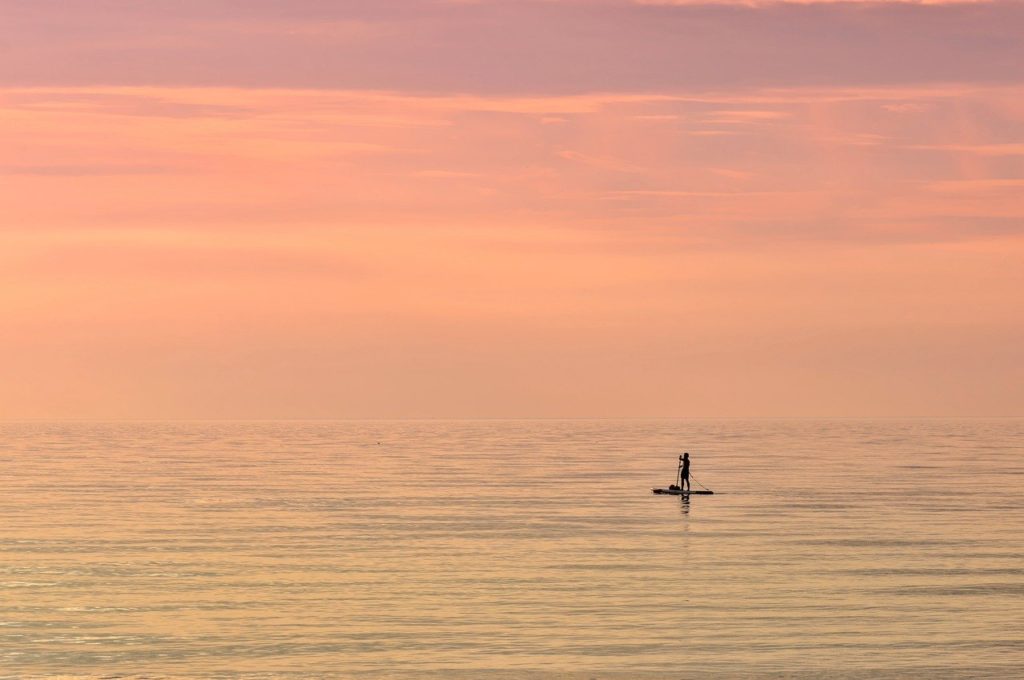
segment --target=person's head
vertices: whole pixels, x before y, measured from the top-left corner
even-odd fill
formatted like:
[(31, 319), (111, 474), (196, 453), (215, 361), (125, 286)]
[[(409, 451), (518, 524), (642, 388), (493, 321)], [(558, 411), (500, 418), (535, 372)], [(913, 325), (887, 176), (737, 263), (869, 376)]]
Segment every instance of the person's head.
[(688, 452), (686, 452), (683, 457), (684, 459), (688, 459)]

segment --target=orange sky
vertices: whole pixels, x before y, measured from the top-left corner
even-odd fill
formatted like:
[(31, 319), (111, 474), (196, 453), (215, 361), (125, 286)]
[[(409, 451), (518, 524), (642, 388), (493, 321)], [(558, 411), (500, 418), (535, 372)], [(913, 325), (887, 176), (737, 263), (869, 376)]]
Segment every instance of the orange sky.
[(609, 1), (534, 3), (251, 2), (101, 3), (88, 13), (60, 13), (58, 2), (0, 0), (7, 65), (0, 75), (0, 414), (7, 418), (108, 418), (1023, 415), (1024, 397), (1024, 87), (1019, 3), (672, 6)]

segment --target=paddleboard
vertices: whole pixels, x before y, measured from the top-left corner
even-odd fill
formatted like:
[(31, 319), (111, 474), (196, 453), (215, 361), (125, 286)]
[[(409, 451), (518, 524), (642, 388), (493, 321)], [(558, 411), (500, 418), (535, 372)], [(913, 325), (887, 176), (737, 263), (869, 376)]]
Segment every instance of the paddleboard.
[(675, 489), (653, 488), (652, 490), (654, 494), (681, 495), (713, 495), (713, 491), (707, 490), (698, 490), (688, 491)]

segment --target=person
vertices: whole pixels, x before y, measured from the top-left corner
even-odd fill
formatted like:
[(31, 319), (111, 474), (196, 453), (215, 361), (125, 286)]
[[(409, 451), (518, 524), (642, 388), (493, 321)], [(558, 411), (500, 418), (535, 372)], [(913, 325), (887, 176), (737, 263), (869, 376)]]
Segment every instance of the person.
[(690, 492), (689, 467), (690, 463), (688, 455), (688, 451), (679, 459), (681, 464), (680, 473), (680, 489), (686, 492)]

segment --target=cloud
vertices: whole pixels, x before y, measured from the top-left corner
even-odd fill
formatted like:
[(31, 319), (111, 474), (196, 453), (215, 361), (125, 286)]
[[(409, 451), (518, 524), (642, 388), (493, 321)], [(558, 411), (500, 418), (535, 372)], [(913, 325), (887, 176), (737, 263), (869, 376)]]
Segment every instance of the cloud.
[(480, 173), (469, 172), (450, 170), (432, 169), (430, 170), (420, 170), (413, 173), (416, 177), (421, 177), (441, 179), (462, 179), (483, 177)]
[(793, 196), (795, 192), (753, 191), (697, 191), (675, 190), (622, 190), (609, 193), (605, 198), (612, 199), (676, 198), (716, 198), (727, 199), (748, 198), (754, 196), (776, 195), (783, 193)]
[(1024, 142), (1011, 142), (1007, 143), (967, 144), (945, 144), (917, 145), (910, 148), (922, 150), (943, 152), (953, 154), (975, 154), (983, 156), (1024, 156)]
[(1016, 192), (1024, 187), (1024, 177), (1019, 178), (995, 178), (946, 180), (930, 183), (929, 188), (936, 191), (949, 192), (986, 192), (1007, 190)]
[[(79, 100), (75, 108), (38, 109), (39, 99), (26, 99), (25, 117), (9, 105), (4, 134), (8, 139), (29, 138), (16, 121), (31, 125), (33, 142), (12, 159), (22, 171), (5, 182), (6, 228), (149, 228), (269, 233), (287, 229), (416, 226), (420, 228), (528, 225), (616, 234), (634, 244), (667, 238), (677, 247), (743, 248), (795, 242), (884, 244), (902, 240), (948, 242), (1015, 237), (1023, 228), (1013, 192), (1019, 171), (998, 164), (1005, 156), (974, 153), (980, 128), (964, 129), (960, 113), (966, 104), (993, 125), (987, 134), (1011, 135), (1022, 127), (1018, 88), (743, 91), (658, 97), (615, 95), (540, 98), (407, 96), (392, 93), (169, 89), (131, 96), (216, 105), (233, 103), (256, 112), (219, 121), (213, 131), (204, 115), (154, 121), (140, 105), (132, 117), (119, 110), (82, 108), (89, 90), (49, 91), (48, 96)], [(703, 118), (707, 111), (764, 110), (765, 102), (787, 115), (755, 120), (756, 134), (703, 136)], [(915, 113), (877, 116), (891, 100), (928, 103)], [(954, 146), (945, 152), (953, 163), (925, 162), (920, 146)], [(573, 110), (559, 126), (540, 126), (536, 111)], [(145, 164), (189, 168), (192, 172), (148, 176)], [(100, 102), (125, 92), (109, 89), (93, 92)], [(103, 176), (136, 163), (142, 173)], [(678, 118), (670, 127), (645, 117), (666, 115)], [(416, 125), (393, 126), (392, 119), (416, 120)]]
[(633, 164), (624, 162), (618, 159), (606, 156), (599, 156), (572, 150), (563, 150), (557, 152), (557, 156), (563, 159), (606, 170), (631, 173), (642, 172), (643, 168)]
[[(946, 87), (725, 90), (668, 95), (600, 94), (517, 97), (223, 88), (57, 88), (0, 90), (5, 113), (0, 130), (13, 144), (3, 167), (6, 229), (148, 227), (183, 230), (223, 229), (241, 233), (317, 227), (417, 225), (422, 228), (526, 225), (623, 234), (630, 239), (672, 238), (724, 247), (791, 241), (887, 243), (896, 238), (944, 241), (1013, 236), (1021, 213), (1013, 192), (1022, 180), (1017, 141), (1024, 126), (1020, 87), (959, 86)], [(963, 126), (964, 107), (985, 124)], [(895, 112), (885, 109), (891, 103), (915, 104)], [(177, 113), (152, 116), (150, 105)], [(541, 122), (552, 113), (561, 119), (556, 126)]]
[(160, 175), (185, 171), (182, 167), (138, 164), (94, 163), (92, 164), (35, 164), (13, 165), (0, 164), (0, 175), (19, 175), (45, 177), (77, 177), (100, 176), (153, 175)]
[(644, 6), (675, 6), (679, 7), (713, 5), (738, 5), (746, 7), (769, 7), (788, 4), (799, 5), (876, 5), (880, 4), (897, 5), (945, 5), (988, 4), (1002, 2), (1007, 0), (625, 0), (634, 4)]
[[(188, 87), (0, 88), (0, 136), (4, 141), (0, 234), (0, 354), (6, 358), (0, 405), (12, 417), (528, 416), (859, 412), (895, 415), (949, 407), (948, 393), (986, 414), (1020, 411), (1024, 168), (1015, 152), (1024, 131), (1024, 86), (962, 83), (942, 86), (737, 88), (565, 95)], [(721, 112), (767, 112), (720, 123), (707, 122)], [(61, 401), (66, 394), (88, 395), (80, 403)]]
[(717, 110), (711, 112), (704, 117), (705, 122), (713, 124), (748, 124), (772, 121), (772, 122), (787, 118), (791, 115), (787, 111), (770, 110), (744, 109), (746, 110)]
[(1024, 21), (1024, 4), (1012, 2), (930, 4), (872, 2), (868, 3), (640, 4), (628, 2), (521, 2), (450, 4), (424, 1), (371, 2), (193, 0), (171, 3), (69, 3), (50, 0), (8, 0), (0, 41), (4, 46), (4, 85), (135, 85), (396, 90), (415, 93), (544, 94), (595, 92), (663, 92), (718, 88), (831, 85), (886, 86), (954, 82), (1021, 83), (1024, 48), (1018, 28)]

